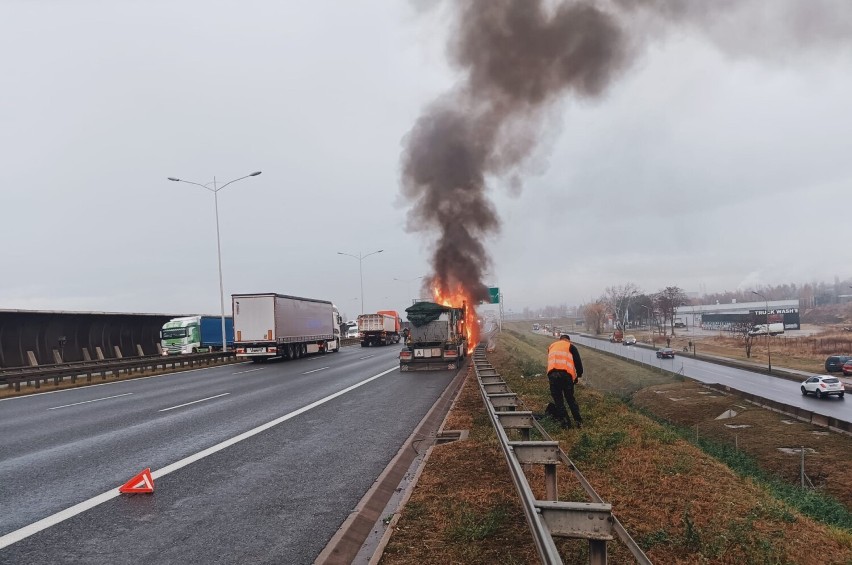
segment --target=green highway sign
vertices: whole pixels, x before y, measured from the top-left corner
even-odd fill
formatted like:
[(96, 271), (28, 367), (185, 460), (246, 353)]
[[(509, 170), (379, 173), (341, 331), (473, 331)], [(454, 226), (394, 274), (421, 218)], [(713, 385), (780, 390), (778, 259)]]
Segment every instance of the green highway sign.
[(491, 304), (500, 304), (500, 294), (499, 287), (489, 287), (489, 291), (490, 301)]

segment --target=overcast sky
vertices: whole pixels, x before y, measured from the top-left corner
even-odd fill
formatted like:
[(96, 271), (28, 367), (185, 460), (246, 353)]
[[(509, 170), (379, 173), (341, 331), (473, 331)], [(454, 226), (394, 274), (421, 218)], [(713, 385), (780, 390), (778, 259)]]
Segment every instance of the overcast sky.
[[(165, 180), (169, 175), (201, 183), (230, 180), (260, 169), (264, 174), (233, 184), (218, 194), (225, 293), (276, 292), (332, 300), (352, 319), (360, 310), (359, 261), (336, 253), (383, 252), (363, 260), (365, 310), (403, 309), (420, 284), (396, 281), (429, 274), (429, 240), (405, 231), (407, 206), (398, 195), (401, 142), (424, 106), (460, 80), (446, 60), (447, 9), (418, 10), (402, 1), (341, 2), (203, 1), (158, 2), (9, 0), (0, 3), (3, 87), (0, 91), (0, 231), (5, 241), (0, 252), (0, 308), (193, 313), (219, 313), (214, 197), (200, 187)], [(789, 47), (782, 56), (743, 56), (729, 45), (724, 26), (706, 34), (689, 27), (653, 42), (600, 100), (564, 100), (529, 170), (522, 193), (514, 196), (497, 186), (491, 193), (504, 226), (488, 243), (494, 265), (485, 282), (501, 286), (509, 309), (588, 301), (608, 286), (632, 282), (649, 292), (668, 285), (709, 292), (852, 276), (847, 224), (852, 197), (852, 51), (841, 40), (817, 49)], [(747, 21), (731, 32), (754, 41)]]

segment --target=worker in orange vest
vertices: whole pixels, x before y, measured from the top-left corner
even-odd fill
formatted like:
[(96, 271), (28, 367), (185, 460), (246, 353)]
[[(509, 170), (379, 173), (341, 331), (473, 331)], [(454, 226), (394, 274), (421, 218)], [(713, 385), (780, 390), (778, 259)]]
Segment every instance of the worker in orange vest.
[(558, 340), (551, 344), (548, 349), (548, 358), (547, 373), (552, 398), (557, 416), (562, 427), (567, 429), (571, 427), (571, 423), (568, 417), (563, 398), (570, 409), (574, 420), (578, 428), (582, 428), (582, 420), (577, 403), (574, 396), (574, 386), (576, 382), (583, 374), (583, 366), (578, 349), (571, 343), (569, 334), (561, 334)]

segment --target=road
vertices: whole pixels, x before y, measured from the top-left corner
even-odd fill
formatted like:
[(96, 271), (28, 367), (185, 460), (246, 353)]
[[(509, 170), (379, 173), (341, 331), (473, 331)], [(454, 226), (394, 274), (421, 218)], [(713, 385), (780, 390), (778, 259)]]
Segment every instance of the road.
[[(377, 348), (348, 347), (337, 353), (286, 362), (221, 366), (0, 401), (0, 454), (0, 563), (311, 563), (452, 379), (453, 372), (399, 373), (396, 346)], [(156, 491), (149, 495), (117, 495), (117, 487), (148, 466), (153, 470)]]
[(812, 396), (802, 396), (800, 392), (800, 383), (750, 371), (729, 367), (676, 354), (675, 359), (656, 359), (655, 350), (623, 345), (577, 335), (572, 337), (572, 341), (578, 344), (608, 352), (646, 364), (679, 372), (688, 377), (706, 383), (717, 383), (728, 386), (733, 389), (753, 394), (779, 402), (845, 421), (852, 421), (852, 407), (849, 400), (834, 397), (820, 400)]

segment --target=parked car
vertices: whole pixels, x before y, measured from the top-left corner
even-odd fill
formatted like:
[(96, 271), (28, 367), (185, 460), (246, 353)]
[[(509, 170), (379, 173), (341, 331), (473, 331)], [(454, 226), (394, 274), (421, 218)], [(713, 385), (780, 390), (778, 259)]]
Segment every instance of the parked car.
[(842, 371), (843, 365), (852, 358), (852, 356), (848, 355), (839, 355), (833, 355), (828, 357), (825, 362), (825, 370), (828, 372), (838, 372)]
[(852, 359), (846, 361), (843, 366), (842, 369), (843, 374), (846, 376), (852, 375)]
[(836, 395), (843, 399), (845, 390), (844, 386), (837, 377), (829, 375), (818, 375), (810, 378), (801, 384), (801, 392), (803, 396), (811, 393), (815, 394), (819, 398), (831, 395)]
[(630, 345), (634, 345), (637, 343), (637, 339), (632, 335), (628, 335), (624, 337), (622, 342), (624, 346)]
[(656, 358), (675, 358), (675, 350), (669, 347), (659, 349), (656, 353)]

